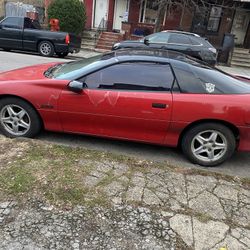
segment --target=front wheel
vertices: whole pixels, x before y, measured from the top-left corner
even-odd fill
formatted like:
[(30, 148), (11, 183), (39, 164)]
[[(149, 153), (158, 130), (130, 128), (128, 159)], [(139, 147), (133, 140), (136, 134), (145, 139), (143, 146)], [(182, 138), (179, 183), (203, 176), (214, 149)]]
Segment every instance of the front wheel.
[(41, 123), (40, 118), (36, 112), (33, 107), (26, 102), (20, 99), (16, 98), (6, 98), (0, 100), (0, 129), (3, 134), (7, 136), (12, 138), (19, 137), (32, 137), (36, 135), (40, 131), (41, 127)]
[(234, 135), (231, 130), (227, 127), (221, 124), (213, 123), (206, 123), (197, 125), (188, 130), (184, 135), (182, 141), (182, 149), (187, 158), (192, 162), (206, 167), (210, 167), (218, 165), (222, 163), (226, 160), (230, 158), (234, 152), (236, 147), (236, 140)]

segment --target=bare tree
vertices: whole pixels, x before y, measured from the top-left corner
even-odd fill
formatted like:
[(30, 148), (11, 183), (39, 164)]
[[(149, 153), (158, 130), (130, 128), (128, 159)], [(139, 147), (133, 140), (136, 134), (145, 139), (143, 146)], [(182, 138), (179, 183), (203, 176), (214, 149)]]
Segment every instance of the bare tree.
[[(156, 32), (160, 31), (165, 17), (167, 18), (167, 17), (173, 9), (174, 6), (182, 9), (180, 20), (180, 28), (182, 25), (185, 10), (190, 12), (199, 10), (202, 8), (207, 8), (211, 5), (211, 1), (207, 0), (153, 0), (153, 5), (154, 7), (158, 7), (157, 19), (156, 20), (154, 31)], [(230, 8), (235, 8), (242, 3), (230, 0), (217, 0), (212, 2), (218, 6)], [(145, 1), (141, 0), (140, 2), (144, 2)]]

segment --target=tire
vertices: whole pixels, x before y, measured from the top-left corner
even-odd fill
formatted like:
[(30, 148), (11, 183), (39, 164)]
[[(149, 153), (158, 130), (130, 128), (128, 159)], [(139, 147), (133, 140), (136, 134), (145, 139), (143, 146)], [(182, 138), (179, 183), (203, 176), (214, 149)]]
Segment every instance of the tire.
[(51, 57), (53, 56), (55, 51), (54, 50), (54, 46), (51, 42), (47, 41), (43, 41), (39, 43), (38, 47), (38, 51), (41, 56), (47, 57)]
[(9, 52), (12, 50), (8, 48), (3, 48), (4, 51)]
[(33, 137), (39, 133), (41, 129), (41, 121), (39, 116), (35, 110), (31, 105), (24, 101), (20, 99), (12, 97), (14, 98), (5, 98), (0, 100), (0, 129), (2, 133), (6, 136), (11, 138), (22, 137)]
[(181, 144), (183, 152), (188, 159), (193, 163), (201, 165), (205, 167), (211, 167), (216, 166), (222, 163), (228, 159), (232, 156), (235, 150), (236, 146), (236, 139), (232, 131), (227, 127), (221, 124), (217, 123), (203, 123), (190, 128), (184, 135), (182, 139)]
[(63, 58), (67, 56), (68, 54), (68, 52), (63, 52), (59, 53), (56, 53), (56, 54), (59, 58)]

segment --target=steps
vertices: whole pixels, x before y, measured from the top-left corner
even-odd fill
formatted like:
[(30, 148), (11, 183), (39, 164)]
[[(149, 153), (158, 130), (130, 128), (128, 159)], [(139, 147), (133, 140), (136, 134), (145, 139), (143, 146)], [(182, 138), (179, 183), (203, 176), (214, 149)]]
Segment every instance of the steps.
[(231, 62), (231, 66), (240, 67), (245, 67), (250, 68), (250, 56), (249, 49), (235, 48), (234, 49), (234, 50)]
[(94, 50), (96, 46), (96, 37), (95, 39), (96, 32), (95, 30), (91, 30), (89, 31), (84, 31), (82, 37), (81, 49), (88, 50)]
[(112, 47), (114, 43), (121, 41), (123, 39), (123, 35), (119, 33), (107, 32), (102, 32), (99, 39), (98, 40), (96, 47), (98, 49), (107, 50), (111, 50)]

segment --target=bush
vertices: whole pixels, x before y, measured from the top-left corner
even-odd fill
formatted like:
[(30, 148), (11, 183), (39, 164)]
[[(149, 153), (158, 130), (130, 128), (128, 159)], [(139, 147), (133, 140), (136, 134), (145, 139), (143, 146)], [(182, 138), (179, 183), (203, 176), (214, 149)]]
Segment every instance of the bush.
[(83, 30), (85, 26), (86, 18), (85, 5), (81, 2), (78, 0), (56, 0), (52, 2), (48, 8), (48, 16), (49, 20), (53, 18), (55, 18), (59, 20), (60, 24), (60, 29), (61, 31), (70, 32), (78, 34), (80, 34)]

